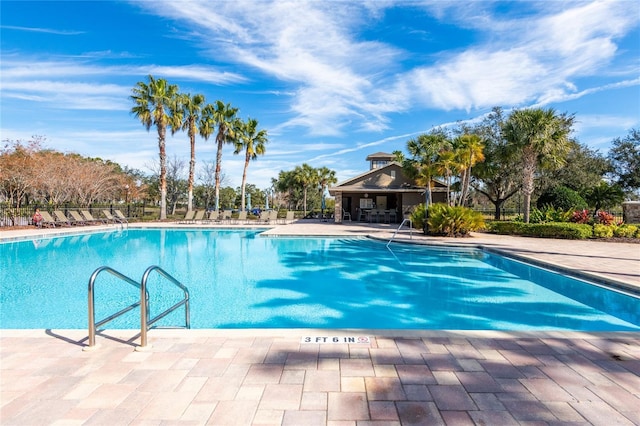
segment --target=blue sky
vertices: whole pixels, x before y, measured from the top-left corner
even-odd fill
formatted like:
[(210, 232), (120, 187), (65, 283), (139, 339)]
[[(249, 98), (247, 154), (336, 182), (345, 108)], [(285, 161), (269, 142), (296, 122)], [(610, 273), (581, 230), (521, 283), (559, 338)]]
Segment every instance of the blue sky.
[[(46, 136), (46, 148), (107, 159), (147, 172), (157, 158), (157, 132), (147, 131), (131, 113), (131, 89), (149, 74), (177, 85), (183, 93), (203, 93), (211, 104), (219, 99), (238, 108), (240, 118), (256, 118), (269, 135), (266, 154), (249, 165), (248, 182), (266, 189), (281, 170), (290, 170), (303, 163), (335, 170), (340, 181), (367, 171), (367, 154), (405, 149), (407, 140), (435, 127), (479, 120), (496, 105), (508, 110), (540, 105), (576, 115), (575, 138), (605, 154), (613, 138), (626, 136), (630, 128), (640, 128), (640, 4), (636, 1), (428, 1), (175, 1), (1, 1), (0, 6), (1, 31), (0, 130), (2, 140), (27, 140), (34, 135)], [(244, 159), (227, 146), (222, 154), (226, 185), (239, 186)], [(187, 135), (179, 132), (167, 140), (168, 156), (189, 160)], [(197, 163), (216, 161), (214, 143), (197, 139)]]

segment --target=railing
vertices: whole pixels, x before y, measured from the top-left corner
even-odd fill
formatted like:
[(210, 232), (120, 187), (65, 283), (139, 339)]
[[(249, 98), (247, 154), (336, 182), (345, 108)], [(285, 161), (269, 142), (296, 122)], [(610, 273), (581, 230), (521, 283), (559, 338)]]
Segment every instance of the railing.
[[(158, 266), (150, 266), (145, 272), (141, 281), (141, 299), (146, 297), (145, 303), (141, 305), (141, 346), (144, 347), (147, 345), (147, 332), (149, 327), (156, 322), (183, 305), (185, 305), (185, 328), (190, 328), (189, 292), (187, 288), (164, 270)], [(184, 299), (183, 299), (152, 319), (149, 318), (147, 283), (150, 274), (155, 271), (185, 292), (184, 293)]]
[[(94, 271), (90, 278), (88, 288), (88, 302), (89, 324), (88, 328), (89, 334), (88, 341), (90, 349), (95, 347), (95, 340), (96, 330), (103, 325), (140, 306), (141, 342), (139, 347), (144, 348), (147, 346), (147, 333), (150, 326), (178, 308), (185, 305), (185, 328), (190, 328), (189, 292), (187, 288), (164, 270), (158, 266), (150, 266), (144, 273), (140, 283), (107, 266), (102, 266)], [(98, 276), (101, 272), (107, 272), (124, 281), (132, 285), (140, 290), (140, 300), (121, 310), (97, 322), (95, 319), (95, 300), (94, 293), (95, 282)], [(183, 299), (152, 319), (149, 318), (149, 294), (147, 288), (147, 282), (150, 274), (155, 271), (158, 273), (184, 292), (184, 299)]]
[(410, 218), (404, 218), (399, 227), (396, 230), (387, 244), (387, 249), (391, 243), (395, 238), (397, 234), (401, 229), (404, 225), (404, 224), (408, 222), (409, 223), (410, 233), (410, 239), (412, 239), (412, 233), (413, 229), (412, 222)]
[(95, 319), (95, 303), (94, 292), (95, 282), (99, 274), (103, 272), (107, 272), (115, 276), (125, 282), (141, 289), (141, 284), (113, 269), (107, 266), (102, 266), (94, 271), (90, 278), (88, 288), (88, 305), (89, 323), (88, 327), (89, 337), (89, 347), (95, 347), (95, 337), (97, 328), (132, 310), (141, 305), (141, 300), (113, 314), (98, 322)]

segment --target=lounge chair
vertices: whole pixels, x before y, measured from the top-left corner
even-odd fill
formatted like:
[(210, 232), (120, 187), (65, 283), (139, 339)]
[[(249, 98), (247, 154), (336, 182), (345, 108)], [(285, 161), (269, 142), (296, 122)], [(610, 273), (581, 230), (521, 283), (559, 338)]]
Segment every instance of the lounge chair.
[(117, 210), (114, 210), (115, 217), (119, 219), (121, 222), (122, 223), (128, 223), (128, 219), (127, 218), (121, 211), (116, 209)]
[(116, 223), (125, 223), (120, 220), (120, 219), (113, 216), (109, 211), (110, 210), (102, 210), (102, 214), (104, 215), (107, 220), (107, 222)]
[(293, 222), (295, 218), (295, 212), (293, 211), (287, 211), (286, 214), (285, 218), (283, 219), (283, 223), (285, 224), (289, 224)]
[(46, 211), (42, 211), (40, 212), (42, 217), (41, 226), (51, 227), (55, 227), (56, 225), (56, 220)]
[(59, 210), (55, 210), (53, 213), (54, 216), (56, 221), (56, 224), (60, 224), (64, 226), (72, 226), (72, 221), (67, 218), (66, 216), (63, 212)]
[(195, 214), (196, 212), (192, 210), (191, 211), (187, 211), (183, 219), (178, 220), (178, 223), (193, 223), (194, 221)]
[(195, 214), (193, 222), (195, 223), (199, 222), (201, 223), (203, 222), (206, 211), (204, 210), (200, 210), (195, 213)]
[(88, 223), (105, 223), (105, 221), (101, 219), (97, 219), (93, 217), (91, 213), (87, 210), (81, 210), (80, 212), (81, 214), (85, 219)]
[(246, 223), (247, 221), (247, 211), (240, 211), (237, 218), (236, 223)]
[(79, 212), (73, 210), (69, 210), (69, 215), (71, 216), (71, 220), (73, 224), (80, 225), (88, 225), (87, 221), (81, 216)]
[(208, 218), (207, 219), (208, 222), (221, 222), (221, 213), (217, 212), (219, 211), (212, 210), (209, 214)]
[(263, 211), (259, 213), (258, 222), (261, 223), (268, 223), (270, 219), (271, 216), (269, 211)]
[(222, 212), (221, 221), (224, 222), (231, 223), (232, 215), (232, 211), (230, 210), (225, 210)]
[(272, 220), (274, 222), (272, 223), (277, 223), (278, 217), (278, 210), (272, 210), (269, 215), (269, 224)]

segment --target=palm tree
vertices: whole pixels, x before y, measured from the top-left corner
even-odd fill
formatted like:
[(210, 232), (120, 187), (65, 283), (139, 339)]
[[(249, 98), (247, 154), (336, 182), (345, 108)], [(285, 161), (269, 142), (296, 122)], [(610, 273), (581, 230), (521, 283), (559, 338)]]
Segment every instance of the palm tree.
[(160, 220), (166, 219), (166, 202), (167, 192), (166, 169), (166, 150), (165, 146), (166, 134), (166, 129), (171, 117), (166, 111), (171, 111), (171, 107), (174, 105), (178, 90), (178, 85), (169, 85), (165, 79), (155, 79), (152, 75), (148, 75), (148, 83), (142, 82), (138, 82), (132, 90), (133, 95), (130, 98), (134, 101), (135, 105), (131, 110), (132, 114), (141, 121), (148, 131), (152, 124), (156, 126), (158, 134), (158, 139), (160, 166)]
[(326, 189), (329, 185), (337, 183), (336, 172), (326, 167), (320, 167), (322, 168), (316, 169), (318, 182), (319, 182), (321, 191), (322, 206), (324, 210), (325, 193)]
[(453, 145), (458, 167), (460, 171), (461, 192), (458, 205), (464, 206), (468, 197), (472, 173), (472, 168), (478, 163), (484, 161), (484, 153), (483, 155), (484, 145), (480, 137), (475, 134), (465, 134), (456, 138)]
[(308, 188), (312, 187), (316, 187), (318, 184), (318, 175), (313, 167), (303, 162), (302, 166), (297, 166), (294, 170), (294, 178), (297, 184), (302, 186), (303, 192), (303, 205), (304, 217), (307, 213), (307, 200)]
[(414, 178), (419, 185), (424, 185), (426, 189), (425, 196), (425, 206), (427, 209), (432, 200), (431, 189), (431, 182), (433, 177), (437, 174), (439, 155), (442, 150), (448, 143), (446, 136), (442, 133), (437, 131), (429, 134), (424, 134), (420, 135), (415, 139), (410, 139), (407, 143), (407, 149), (411, 157), (403, 162), (403, 168), (405, 172), (409, 177)]
[(245, 195), (246, 175), (250, 160), (256, 160), (258, 155), (262, 155), (266, 152), (267, 134), (266, 129), (258, 130), (258, 121), (254, 119), (249, 118), (246, 122), (237, 124), (238, 132), (235, 143), (235, 149), (234, 154), (238, 154), (244, 150), (245, 154), (245, 160), (242, 179), (241, 190), (241, 209), (245, 210)]
[(216, 125), (218, 126), (218, 131), (216, 135), (217, 151), (216, 158), (215, 181), (215, 211), (219, 210), (222, 153), (223, 145), (227, 143), (235, 143), (234, 127), (233, 125), (238, 109), (233, 107), (229, 104), (225, 105), (222, 101), (217, 100), (214, 105), (206, 105), (201, 123), (201, 135), (207, 140), (214, 130)]
[(172, 134), (179, 130), (186, 130), (190, 141), (190, 158), (188, 184), (188, 211), (192, 211), (193, 207), (193, 195), (195, 164), (195, 141), (196, 135), (199, 131), (199, 124), (204, 106), (205, 100), (204, 95), (198, 94), (192, 96), (189, 94), (182, 94), (177, 97), (172, 116), (171, 123)]
[(529, 223), (531, 196), (534, 190), (535, 175), (539, 165), (548, 165), (555, 166), (562, 165), (570, 148), (570, 141), (569, 136), (575, 116), (557, 115), (554, 109), (533, 108), (513, 111), (503, 126), (503, 135), (511, 149), (520, 152), (522, 156), (522, 189), (524, 196), (524, 222)]
[(444, 176), (447, 189), (447, 204), (451, 206), (451, 185), (453, 173), (459, 170), (459, 164), (456, 160), (456, 153), (448, 147), (439, 152), (437, 161), (434, 165), (435, 169), (439, 175)]

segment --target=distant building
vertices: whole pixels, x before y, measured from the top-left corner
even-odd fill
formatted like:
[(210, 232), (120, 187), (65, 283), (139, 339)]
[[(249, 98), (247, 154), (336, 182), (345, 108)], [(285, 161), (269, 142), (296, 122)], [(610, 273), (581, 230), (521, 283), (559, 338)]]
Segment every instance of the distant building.
[[(371, 168), (366, 172), (337, 184), (329, 189), (329, 193), (335, 198), (335, 222), (341, 223), (347, 212), (354, 221), (372, 221), (396, 223), (401, 221), (405, 215), (409, 214), (417, 205), (425, 202), (425, 187), (417, 185), (414, 180), (409, 178), (404, 174), (401, 164), (394, 161), (395, 155), (386, 153), (381, 152), (366, 156)], [(446, 186), (432, 179), (432, 202), (446, 202)]]

